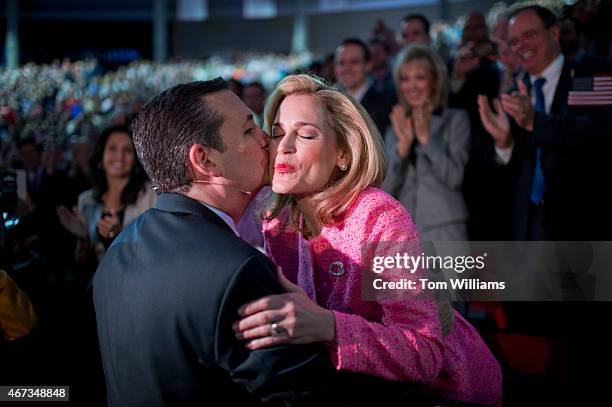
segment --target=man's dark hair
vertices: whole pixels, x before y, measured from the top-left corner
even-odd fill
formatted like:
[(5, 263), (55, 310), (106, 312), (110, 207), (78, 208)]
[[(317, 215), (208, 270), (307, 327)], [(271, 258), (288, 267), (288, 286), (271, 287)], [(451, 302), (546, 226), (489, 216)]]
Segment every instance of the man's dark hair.
[(337, 48), (342, 47), (348, 45), (355, 45), (361, 48), (362, 49), (364, 54), (365, 60), (367, 62), (371, 60), (371, 55), (368, 47), (366, 43), (360, 39), (351, 37), (352, 38), (347, 38), (342, 41), (338, 46)]
[(235, 93), (241, 100), (243, 95), (244, 84), (241, 82), (233, 78), (231, 78), (226, 81), (227, 88), (231, 90), (234, 94)]
[(428, 19), (424, 15), (420, 14), (410, 14), (405, 16), (401, 19), (401, 23), (406, 23), (411, 20), (417, 20), (421, 22), (424, 27), (426, 34), (429, 35), (430, 29), (430, 23)]
[(266, 93), (266, 91), (262, 83), (258, 81), (254, 81), (246, 84), (244, 86), (245, 90), (248, 87), (254, 87), (258, 88), (261, 92), (261, 93), (265, 95)]
[[(93, 191), (94, 199), (98, 202), (103, 202), (103, 196), (108, 190), (108, 184), (105, 171), (102, 166), (104, 155), (104, 151), (111, 135), (115, 133), (125, 133), (132, 139), (129, 127), (121, 125), (106, 127), (101, 133), (98, 139), (91, 161), (91, 168), (95, 183)], [(134, 165), (130, 174), (128, 183), (121, 192), (120, 202), (124, 205), (134, 204), (138, 199), (140, 192), (144, 190), (147, 179), (139, 161), (135, 156)]]
[(522, 12), (531, 10), (535, 12), (538, 16), (542, 22), (545, 28), (549, 28), (553, 26), (558, 24), (558, 19), (554, 12), (548, 8), (538, 5), (530, 5), (528, 6), (520, 7), (510, 13), (508, 17), (508, 21), (515, 17)]
[(390, 52), (389, 44), (385, 41), (379, 38), (376, 38), (376, 37), (369, 40), (369, 44), (370, 46), (375, 45), (379, 45), (384, 49), (387, 54), (391, 53)]
[(228, 84), (221, 78), (208, 81), (198, 81), (177, 85), (160, 93), (149, 100), (143, 107), (132, 124), (133, 139), (138, 156), (154, 186), (158, 192), (176, 191), (190, 184), (192, 180), (188, 173), (188, 152), (193, 144), (202, 144), (221, 152), (226, 150), (219, 130), (224, 120), (223, 116), (205, 103), (203, 96), (226, 89)]

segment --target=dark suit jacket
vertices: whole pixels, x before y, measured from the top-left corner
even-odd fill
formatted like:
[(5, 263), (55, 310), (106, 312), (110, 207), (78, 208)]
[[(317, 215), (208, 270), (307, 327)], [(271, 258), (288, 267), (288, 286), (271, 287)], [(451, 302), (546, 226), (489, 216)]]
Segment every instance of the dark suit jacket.
[(385, 135), (386, 130), (390, 123), (389, 115), (393, 106), (392, 105), (392, 101), (383, 94), (377, 91), (374, 86), (370, 86), (360, 102), (365, 109), (370, 115), (381, 135), (381, 137)]
[[(550, 240), (609, 240), (612, 232), (611, 203), (608, 178), (612, 172), (611, 161), (612, 115), (609, 108), (577, 108), (567, 106), (567, 97), (571, 87), (571, 69), (566, 62), (557, 87), (550, 114), (535, 114), (534, 130), (531, 134), (512, 129), (515, 136), (515, 149), (510, 164), (516, 175), (514, 209), (513, 213), (514, 239), (525, 240), (527, 232), (529, 198), (535, 162), (535, 148), (542, 147), (542, 163), (546, 185), (544, 199)], [(508, 302), (504, 304), (509, 331), (552, 337), (560, 341), (556, 348), (552, 347), (547, 366), (560, 373), (569, 364), (570, 380), (577, 385), (570, 390), (578, 395), (576, 399), (584, 404), (584, 394), (589, 393), (598, 379), (589, 373), (593, 360), (602, 360), (606, 347), (594, 326), (609, 317), (611, 310), (610, 303), (582, 301), (566, 302), (531, 302)], [(573, 67), (575, 76), (588, 76), (602, 72), (599, 67), (587, 64)], [(564, 403), (569, 399), (563, 391)]]
[(237, 309), (246, 302), (283, 291), (276, 278), (274, 266), (266, 257), (236, 236), (223, 220), (199, 202), (180, 194), (161, 194), (155, 208), (147, 211), (125, 228), (107, 252), (94, 277), (94, 300), (101, 351), (107, 386), (108, 404), (113, 406), (209, 405), (221, 397), (227, 405), (252, 405), (256, 400), (285, 402), (292, 406), (298, 399), (306, 403), (321, 395), (320, 390), (328, 383), (332, 369), (326, 349), (321, 345), (279, 346), (263, 350), (249, 351), (234, 335), (231, 326), (238, 318)]
[[(472, 121), (472, 126), (481, 125), (478, 110), (477, 95), (485, 95), (491, 100), (498, 96), (500, 78), (499, 77), (499, 70), (494, 62), (486, 58), (482, 58), (479, 66), (467, 75), (465, 82), (458, 92), (450, 92), (449, 97), (449, 106), (461, 109), (467, 111)], [(449, 72), (451, 72), (450, 77), (452, 76), (452, 67), (454, 62), (451, 62)]]
[(550, 114), (535, 113), (534, 130), (530, 133), (514, 127), (512, 131), (515, 141), (515, 147), (511, 161), (516, 177), (513, 211), (513, 237), (517, 240), (527, 239), (529, 200), (536, 159), (536, 148), (542, 148), (541, 160), (546, 186), (544, 198), (546, 213), (548, 235), (551, 240), (608, 240), (612, 236), (611, 205), (610, 194), (603, 178), (611, 174), (610, 155), (612, 144), (612, 117), (610, 108), (570, 108), (567, 103), (572, 84), (572, 69), (575, 76), (591, 75), (590, 66), (572, 67), (566, 62), (556, 89)]
[[(465, 170), (463, 186), (463, 193), (469, 212), (469, 235), (472, 240), (505, 240), (509, 238), (509, 220), (510, 206), (508, 202), (511, 194), (506, 175), (507, 169), (496, 164), (495, 158), (494, 141), (482, 125), (478, 111), (477, 96), (481, 94), (492, 100), (498, 96), (500, 77), (496, 64), (487, 58), (482, 58), (479, 66), (467, 75), (465, 82), (458, 92), (449, 92), (449, 106), (465, 110), (469, 114), (471, 127), (470, 148), (470, 158)], [(451, 77), (454, 61), (450, 61), (449, 70)]]

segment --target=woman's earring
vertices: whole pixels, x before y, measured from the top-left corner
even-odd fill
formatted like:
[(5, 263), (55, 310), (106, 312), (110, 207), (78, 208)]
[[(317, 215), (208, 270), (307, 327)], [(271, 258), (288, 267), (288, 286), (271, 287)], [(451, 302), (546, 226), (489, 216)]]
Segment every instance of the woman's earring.
[(346, 164), (342, 164), (341, 166), (340, 164), (340, 168), (342, 171), (346, 171), (348, 169), (348, 165)]

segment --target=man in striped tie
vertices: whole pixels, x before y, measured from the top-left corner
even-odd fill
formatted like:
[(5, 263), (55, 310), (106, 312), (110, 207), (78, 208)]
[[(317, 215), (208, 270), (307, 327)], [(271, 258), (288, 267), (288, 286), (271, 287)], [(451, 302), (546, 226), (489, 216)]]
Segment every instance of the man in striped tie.
[[(568, 94), (572, 87), (573, 77), (591, 76), (612, 71), (603, 71), (590, 60), (574, 66), (560, 53), (558, 21), (552, 11), (540, 6), (528, 6), (514, 11), (509, 17), (509, 44), (527, 73), (514, 92), (494, 102), (494, 112), (485, 97), (479, 96), (479, 112), (484, 126), (494, 139), (498, 164), (509, 168), (514, 176), (512, 211), (513, 239), (518, 240), (572, 241), (546, 244), (524, 243), (524, 256), (536, 264), (544, 248), (555, 261), (544, 262), (544, 269), (526, 267), (516, 271), (531, 276), (539, 271), (537, 284), (525, 285), (524, 290), (562, 289), (588, 275), (590, 261), (564, 274), (562, 253), (565, 248), (590, 253), (592, 240), (612, 240), (612, 205), (611, 190), (606, 183), (612, 171), (612, 113), (607, 106), (576, 107), (568, 105)], [(503, 304), (508, 323), (507, 331), (533, 337), (544, 342), (553, 338), (563, 338), (573, 361), (569, 374), (572, 384), (566, 391), (557, 385), (544, 404), (591, 404), (588, 399), (596, 399), (597, 389), (606, 390), (608, 383), (594, 375), (593, 363), (609, 358), (608, 339), (598, 334), (597, 325), (612, 313), (612, 302), (515, 302)], [(546, 366), (562, 366), (568, 362), (563, 357), (551, 355)], [(562, 402), (551, 401), (557, 394)], [(600, 288), (606, 281), (597, 281)]]
[(516, 90), (495, 101), (493, 111), (485, 96), (479, 96), (479, 111), (483, 124), (495, 141), (495, 148), (498, 164), (511, 166), (515, 176), (513, 211), (512, 218), (514, 240), (608, 240), (612, 233), (612, 215), (606, 207), (612, 202), (598, 182), (598, 176), (610, 171), (609, 162), (603, 151), (609, 151), (612, 125), (609, 108), (570, 109), (567, 102), (574, 75), (593, 75), (592, 66), (573, 67), (564, 57), (559, 46), (559, 26), (556, 16), (549, 9), (539, 6), (526, 6), (510, 14), (509, 41), (511, 49), (519, 59), (526, 74)]

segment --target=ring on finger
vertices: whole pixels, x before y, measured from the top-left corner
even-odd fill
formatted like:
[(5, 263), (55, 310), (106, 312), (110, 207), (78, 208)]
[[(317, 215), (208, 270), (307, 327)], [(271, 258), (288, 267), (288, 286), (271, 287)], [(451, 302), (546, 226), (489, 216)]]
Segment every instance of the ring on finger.
[(283, 331), (279, 324), (280, 323), (275, 322), (270, 325), (270, 336), (275, 336), (273, 337), (279, 336), (281, 335)]

